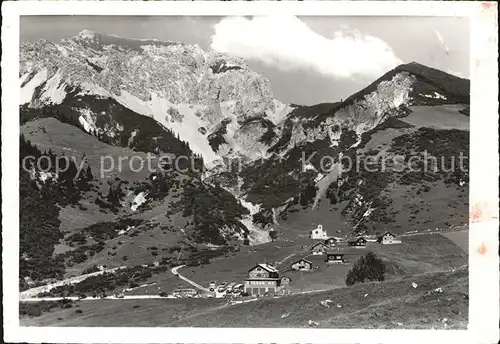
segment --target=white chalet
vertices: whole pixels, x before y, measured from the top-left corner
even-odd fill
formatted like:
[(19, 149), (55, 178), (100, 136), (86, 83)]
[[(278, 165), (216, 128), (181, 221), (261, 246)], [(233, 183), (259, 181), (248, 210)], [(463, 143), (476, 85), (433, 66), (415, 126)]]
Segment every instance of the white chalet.
[(320, 240), (324, 240), (328, 239), (328, 236), (325, 230), (324, 231), (322, 225), (318, 225), (318, 227), (310, 231), (310, 237), (311, 239)]
[(401, 239), (397, 239), (395, 235), (389, 232), (385, 232), (383, 235), (378, 237), (378, 242), (384, 244), (400, 244), (402, 243)]

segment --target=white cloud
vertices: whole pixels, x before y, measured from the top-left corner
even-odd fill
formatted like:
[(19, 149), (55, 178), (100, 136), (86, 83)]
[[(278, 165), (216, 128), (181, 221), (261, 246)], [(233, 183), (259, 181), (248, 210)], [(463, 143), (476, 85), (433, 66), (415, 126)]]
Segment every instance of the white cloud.
[(356, 76), (377, 77), (398, 65), (402, 63), (390, 46), (379, 38), (367, 35), (355, 30), (350, 30), (345, 27), (340, 31), (335, 32), (332, 38), (328, 38), (317, 33), (297, 18), (292, 16), (275, 16), (271, 17), (255, 17), (251, 19), (239, 17), (230, 17), (222, 19), (215, 27), (215, 33), (212, 37), (211, 49), (248, 59), (254, 59), (283, 70), (298, 69), (311, 69), (321, 74), (337, 78), (352, 78)]

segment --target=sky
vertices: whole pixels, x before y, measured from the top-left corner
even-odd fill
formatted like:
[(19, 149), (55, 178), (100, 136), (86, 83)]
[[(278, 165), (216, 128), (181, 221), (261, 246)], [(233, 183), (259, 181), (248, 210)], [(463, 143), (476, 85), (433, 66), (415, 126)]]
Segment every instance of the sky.
[(267, 17), (157, 16), (21, 16), (20, 35), (21, 42), (31, 42), (42, 38), (57, 43), (62, 39), (74, 36), (84, 29), (131, 38), (168, 40), (200, 45), (205, 50), (214, 50), (245, 58), (250, 68), (270, 80), (275, 97), (286, 103), (309, 105), (325, 102), (334, 102), (347, 97), (363, 88), (397, 65), (414, 61), (462, 77), (469, 78), (469, 18), (449, 17), (405, 17), (325, 16), (296, 17), (292, 16)]

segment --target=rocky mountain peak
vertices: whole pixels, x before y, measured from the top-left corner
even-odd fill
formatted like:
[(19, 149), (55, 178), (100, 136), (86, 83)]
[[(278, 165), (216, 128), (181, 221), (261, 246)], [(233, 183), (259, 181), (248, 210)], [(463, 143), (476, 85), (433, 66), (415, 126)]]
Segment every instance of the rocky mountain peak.
[(85, 29), (78, 33), (77, 37), (83, 39), (94, 41), (97, 39), (98, 39), (98, 35), (96, 32), (86, 29)]

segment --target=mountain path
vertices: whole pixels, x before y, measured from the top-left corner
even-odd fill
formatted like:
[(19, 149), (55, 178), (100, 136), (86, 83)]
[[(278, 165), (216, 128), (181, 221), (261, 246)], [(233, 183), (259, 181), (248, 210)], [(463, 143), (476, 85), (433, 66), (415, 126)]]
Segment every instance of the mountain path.
[(181, 268), (186, 266), (184, 265), (179, 265), (181, 266), (177, 266), (171, 269), (172, 274), (176, 276), (195, 287), (205, 292), (210, 292), (208, 289), (193, 281), (181, 275), (178, 271)]

